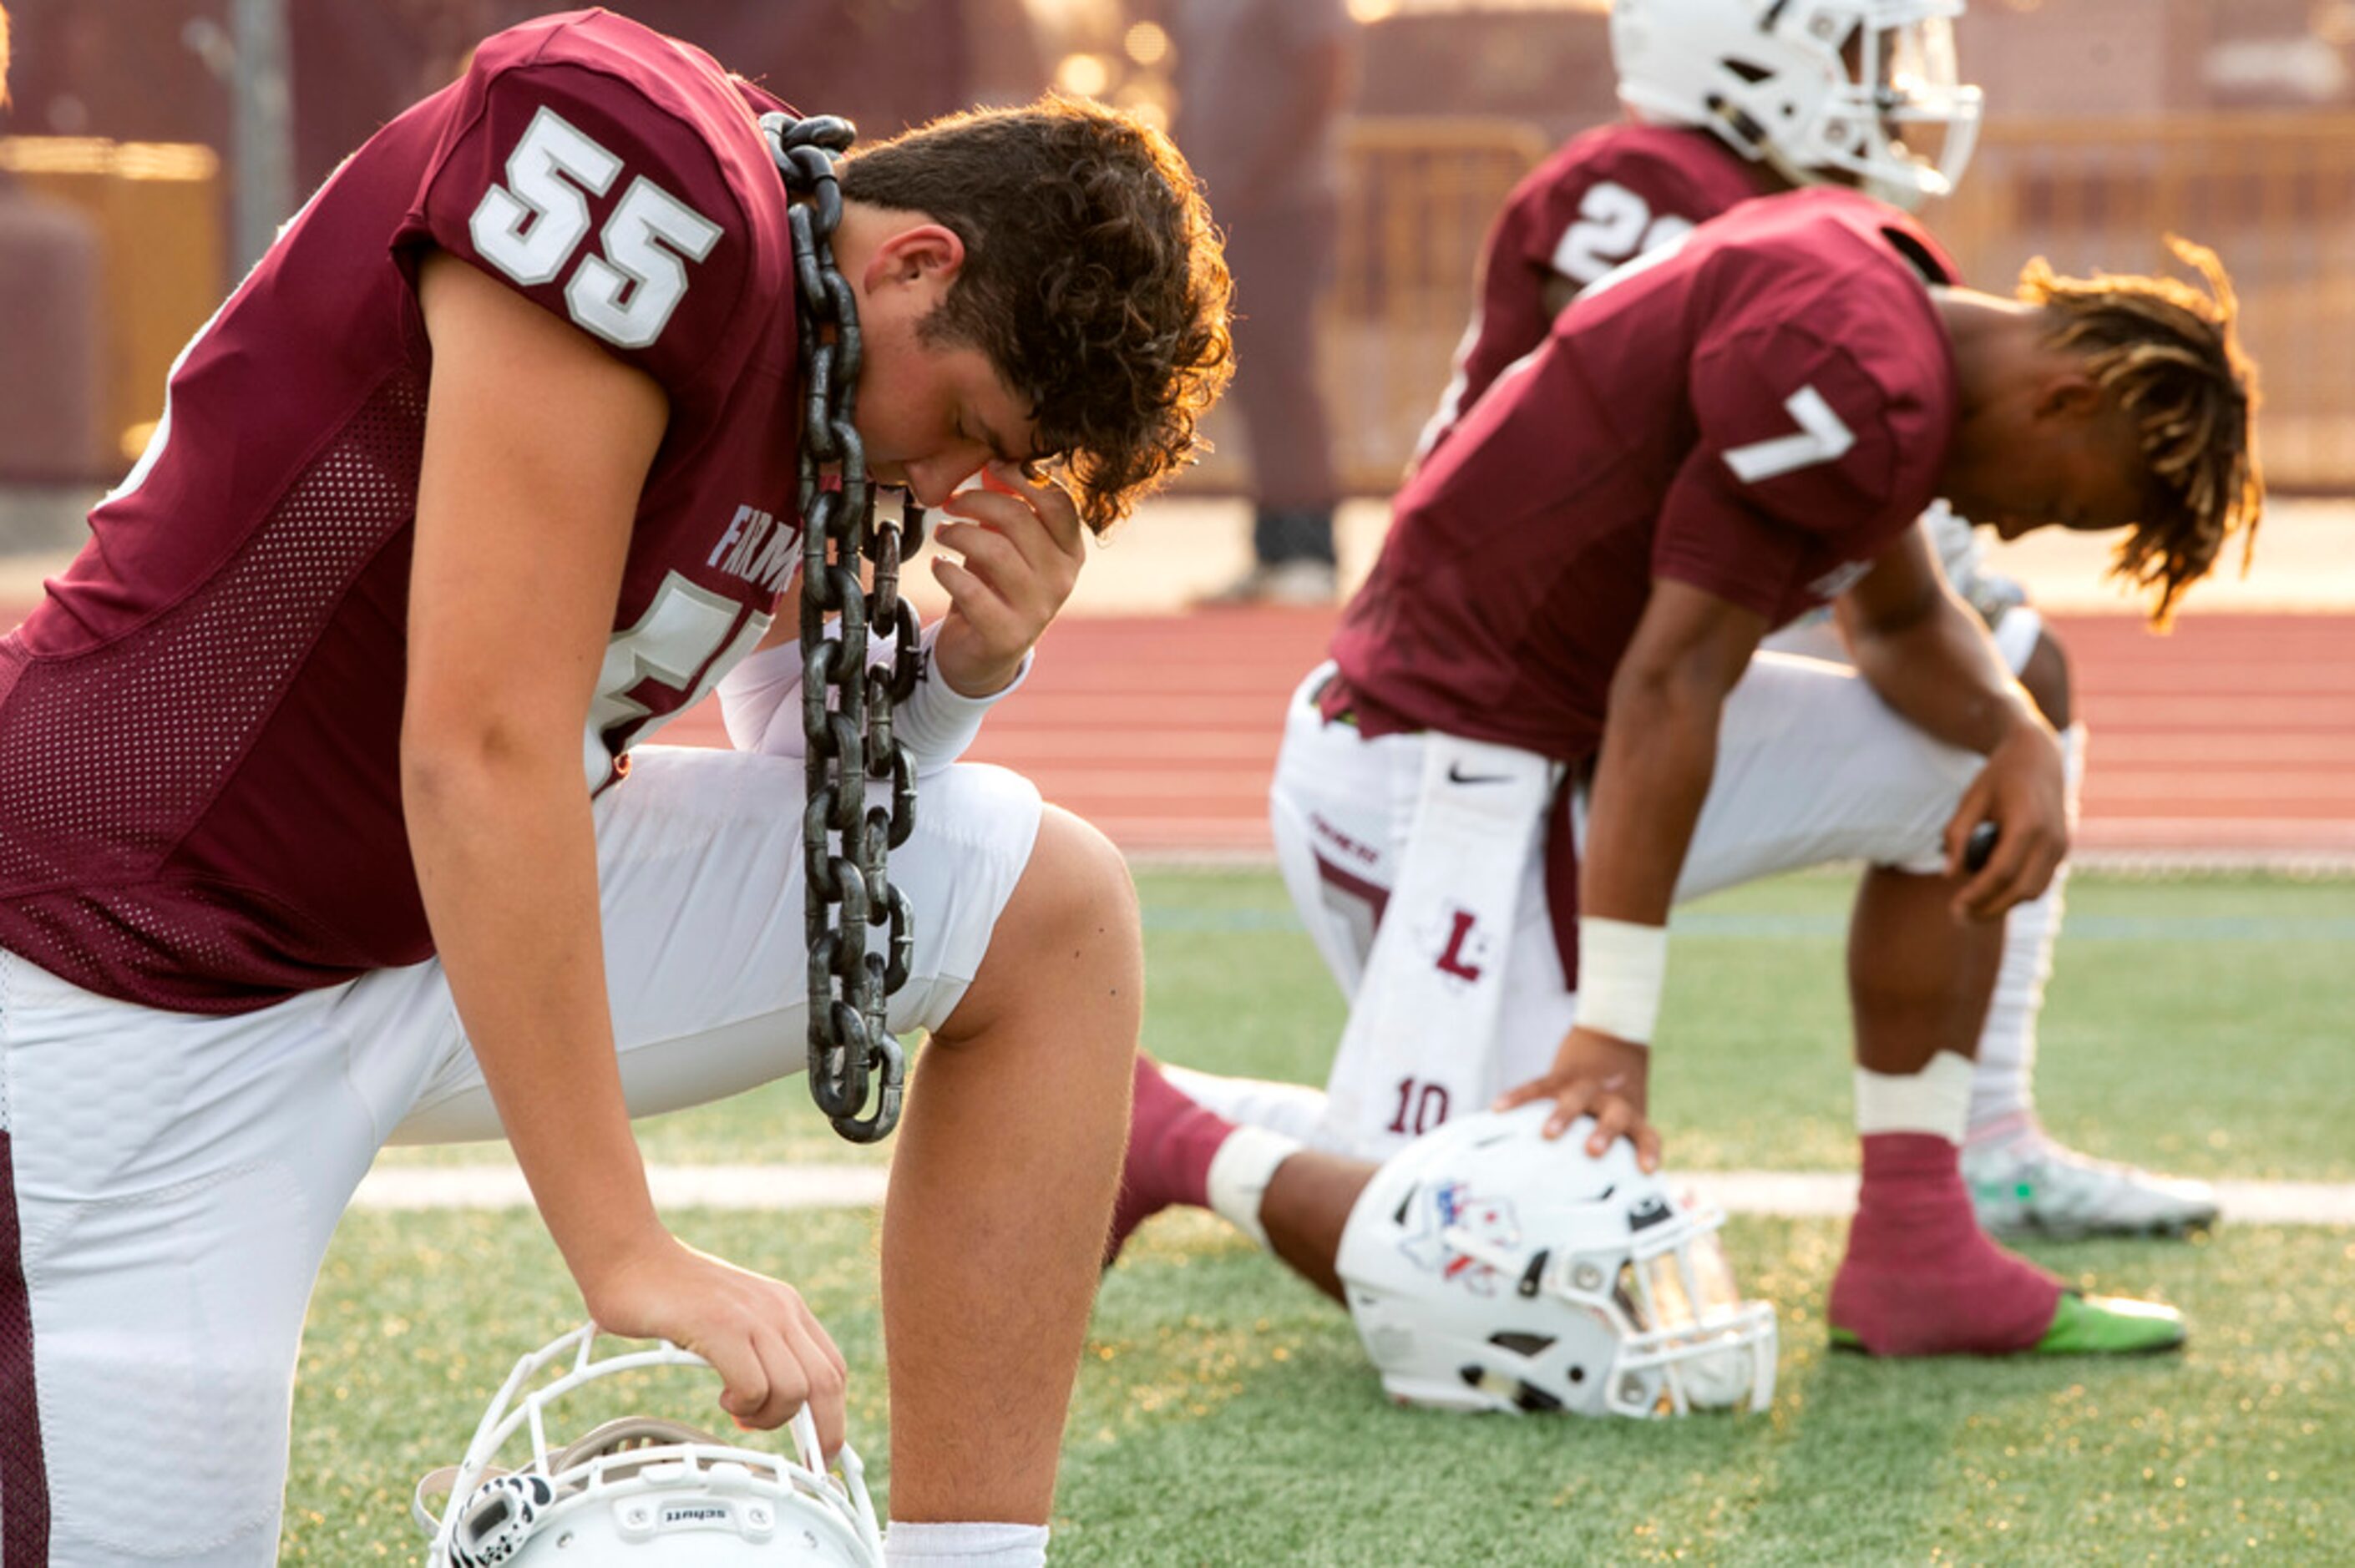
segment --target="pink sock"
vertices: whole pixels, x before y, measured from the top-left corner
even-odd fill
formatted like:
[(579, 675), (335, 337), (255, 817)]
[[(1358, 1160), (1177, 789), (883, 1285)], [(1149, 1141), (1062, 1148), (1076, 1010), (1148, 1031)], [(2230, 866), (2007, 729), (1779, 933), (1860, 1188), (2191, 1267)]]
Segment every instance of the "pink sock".
[(1153, 1061), (1140, 1053), (1135, 1059), (1129, 1138), (1113, 1224), (1103, 1260), (1108, 1267), (1142, 1221), (1173, 1204), (1207, 1208), (1209, 1172), (1217, 1150), (1235, 1130), (1234, 1125), (1198, 1104), (1168, 1082)]
[(1891, 1356), (2011, 1353), (2032, 1348), (2051, 1326), (2062, 1286), (2056, 1278), (1991, 1242), (1980, 1230), (1959, 1173), (1957, 1146), (1943, 1138), (1916, 1131), (1864, 1135), (1862, 1185), (1845, 1256), (1832, 1286), (1828, 1315), (1832, 1326), (1853, 1332), (1871, 1354)]

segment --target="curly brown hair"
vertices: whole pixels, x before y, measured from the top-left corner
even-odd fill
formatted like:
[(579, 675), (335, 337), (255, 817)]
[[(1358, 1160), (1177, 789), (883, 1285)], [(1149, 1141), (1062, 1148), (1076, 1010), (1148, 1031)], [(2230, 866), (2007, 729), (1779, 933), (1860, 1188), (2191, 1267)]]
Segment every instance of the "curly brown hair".
[(1089, 101), (1056, 95), (1018, 109), (974, 111), (949, 116), (848, 157), (840, 175), (846, 198), (928, 216), (956, 232), (967, 250), (964, 270), (922, 329), (930, 341), (979, 347), (1031, 413), (1043, 451), (1067, 465), (1086, 524), (1100, 535), (1167, 475), (1196, 456), (1198, 421), (1231, 377), (1231, 281), (1199, 183), (1170, 141), (1138, 119)]
[(2023, 271), (2018, 294), (2056, 319), (2049, 341), (2084, 353), (2095, 379), (2135, 422), (2158, 502), (2154, 514), (2137, 524), (2118, 548), (2112, 571), (2155, 594), (2150, 621), (2163, 630), (2184, 589), (2209, 574), (2232, 535), (2243, 536), (2243, 572), (2249, 568), (2264, 493), (2253, 422), (2259, 400), (2256, 366), (2239, 345), (2235, 330), (2237, 302), (2229, 278), (2214, 251), (2170, 235), (2168, 245), (2208, 285), (2206, 293), (2179, 279), (2097, 273), (2090, 279), (2062, 278), (2040, 257)]

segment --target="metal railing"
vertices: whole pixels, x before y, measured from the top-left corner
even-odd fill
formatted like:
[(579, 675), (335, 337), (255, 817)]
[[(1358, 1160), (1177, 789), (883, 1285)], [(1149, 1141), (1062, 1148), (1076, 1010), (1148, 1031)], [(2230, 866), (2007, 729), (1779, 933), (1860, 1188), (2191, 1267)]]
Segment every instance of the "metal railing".
[[(2177, 232), (2215, 248), (2232, 273), (2242, 300), (2243, 339), (2264, 370), (2263, 450), (2269, 482), (2282, 490), (2355, 491), (2355, 115), (2237, 115), (2145, 122), (1993, 122), (1960, 195), (1925, 215), (1978, 286), (2002, 292), (2028, 258), (2043, 254), (2062, 271), (2155, 270), (2169, 263), (2160, 237)], [(1536, 127), (1508, 120), (1373, 118), (1347, 126), (1339, 265), (1318, 352), (1344, 483), (1355, 493), (1387, 495), (1441, 393), (1471, 311), (1480, 245), (1512, 185), (1549, 151)], [(112, 355), (106, 397), (110, 448), (157, 412), (164, 366), (218, 299), (222, 244), (213, 164), (204, 150), (0, 139), (0, 164), (35, 191), (80, 205), (102, 225)], [(1220, 410), (1209, 430), (1221, 448), (1188, 482), (1203, 489), (1241, 488), (1247, 454), (1231, 411)]]
[[(1480, 251), (1488, 228), (1516, 183), (1550, 151), (1544, 135), (1529, 122), (1503, 120), (1378, 118), (1356, 120), (1344, 126), (1338, 265), (1317, 346), (1341, 482), (1352, 494), (1389, 494), (1444, 387), (1473, 303)], [(1218, 450), (1186, 480), (1188, 489), (1236, 490), (1248, 484), (1247, 446), (1231, 406), (1215, 412), (1206, 430)]]
[[(2162, 236), (2177, 232), (2217, 249), (2233, 276), (2242, 302), (2243, 341), (2263, 369), (2262, 448), (2269, 482), (2284, 491), (2355, 491), (2355, 115), (2224, 115), (2155, 122), (1999, 122), (1988, 126), (1961, 194), (1924, 214), (1977, 286), (2003, 293), (2029, 258), (2042, 254), (2061, 271), (2148, 271), (2171, 266)], [(1347, 127), (1339, 270), (1319, 351), (1344, 483), (1356, 494), (1387, 495), (1444, 388), (1473, 302), (1477, 256), (1489, 224), (1514, 184), (1549, 150), (1536, 128), (1516, 121), (1361, 119)], [(1202, 489), (1241, 488), (1247, 478), (1234, 420), (1223, 414), (1211, 431), (1224, 448), (1195, 478)]]
[(2262, 368), (2261, 449), (2269, 483), (2284, 491), (2355, 491), (2355, 116), (2304, 113), (2080, 123), (1990, 124), (1956, 198), (1926, 216), (1978, 287), (2003, 292), (2027, 260), (2041, 254), (2061, 272), (2155, 270), (2173, 267), (2162, 237), (2176, 233), (2215, 249), (2232, 275), (2241, 302), (2243, 342)]
[[(111, 482), (128, 469), (161, 413), (168, 369), (182, 347), (218, 304), (225, 286), (219, 160), (212, 149), (196, 144), (120, 143), (93, 138), (0, 137), (0, 175), (38, 198), (78, 211), (96, 238), (100, 274), (97, 285), (102, 365), (92, 392), (100, 403), (89, 422), (100, 434), (94, 450), (71, 461), (95, 481)], [(54, 375), (51, 367), (35, 367), (27, 374)]]

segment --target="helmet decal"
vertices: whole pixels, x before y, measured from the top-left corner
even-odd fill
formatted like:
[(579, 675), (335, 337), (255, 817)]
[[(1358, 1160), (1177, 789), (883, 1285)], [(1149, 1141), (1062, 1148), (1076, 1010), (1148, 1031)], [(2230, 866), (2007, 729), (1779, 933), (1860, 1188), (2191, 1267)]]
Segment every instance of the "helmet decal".
[(1476, 1194), (1465, 1182), (1439, 1183), (1429, 1189), (1430, 1202), (1421, 1210), (1419, 1228), (1400, 1245), (1401, 1252), (1419, 1267), (1437, 1274), (1442, 1279), (1486, 1298), (1498, 1290), (1498, 1270), (1459, 1248), (1450, 1237), (1462, 1234), (1508, 1248), (1519, 1243), (1520, 1231), (1509, 1199)]

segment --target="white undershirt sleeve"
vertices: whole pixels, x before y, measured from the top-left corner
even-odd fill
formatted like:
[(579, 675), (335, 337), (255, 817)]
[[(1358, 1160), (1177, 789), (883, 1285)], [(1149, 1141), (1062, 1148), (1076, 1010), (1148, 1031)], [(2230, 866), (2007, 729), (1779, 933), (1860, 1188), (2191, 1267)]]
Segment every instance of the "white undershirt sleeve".
[[(790, 641), (750, 655), (729, 673), (717, 688), (724, 724), (732, 745), (739, 750), (797, 758), (806, 754), (800, 706), (804, 669), (799, 643)], [(1013, 681), (1000, 692), (977, 699), (956, 693), (936, 673), (931, 654), (940, 629), (937, 623), (922, 630), (922, 667), (913, 693), (895, 712), (895, 735), (910, 747), (919, 776), (941, 770), (959, 759), (975, 738), (987, 711), (1025, 683), (1035, 656), (1027, 654)], [(877, 640), (869, 649), (868, 665), (890, 663), (896, 653), (896, 636)]]

